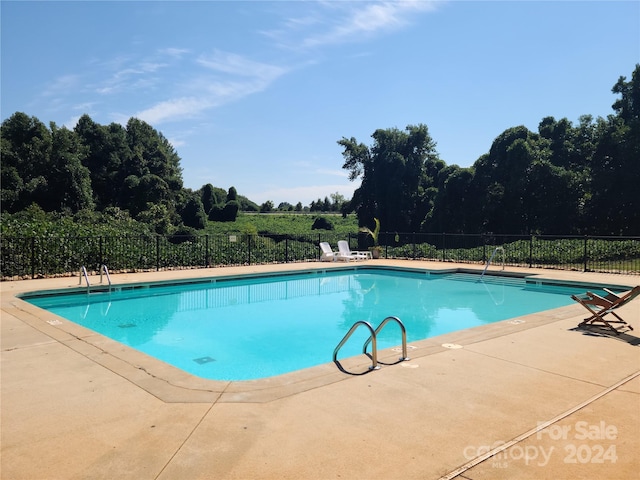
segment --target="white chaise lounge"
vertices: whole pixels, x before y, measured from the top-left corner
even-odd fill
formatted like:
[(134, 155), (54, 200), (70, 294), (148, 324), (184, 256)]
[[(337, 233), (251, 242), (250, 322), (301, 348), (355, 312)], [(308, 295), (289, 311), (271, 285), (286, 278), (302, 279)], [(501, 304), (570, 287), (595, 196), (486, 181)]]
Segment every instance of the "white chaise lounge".
[(338, 242), (338, 258), (342, 257), (355, 260), (363, 260), (367, 259), (372, 258), (370, 251), (354, 251), (350, 250), (349, 245), (347, 241), (342, 240)]
[(337, 252), (333, 252), (328, 242), (320, 242), (321, 255), (320, 260), (323, 261), (336, 261), (337, 256)]

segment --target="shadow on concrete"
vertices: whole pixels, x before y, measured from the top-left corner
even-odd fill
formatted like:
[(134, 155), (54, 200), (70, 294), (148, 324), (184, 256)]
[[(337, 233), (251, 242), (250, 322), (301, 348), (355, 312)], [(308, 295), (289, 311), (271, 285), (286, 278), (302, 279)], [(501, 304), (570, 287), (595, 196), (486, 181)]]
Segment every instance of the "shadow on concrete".
[(597, 326), (578, 326), (569, 330), (579, 332), (587, 336), (605, 337), (617, 340), (633, 346), (640, 346), (640, 338), (625, 332), (619, 333), (614, 332), (610, 329)]

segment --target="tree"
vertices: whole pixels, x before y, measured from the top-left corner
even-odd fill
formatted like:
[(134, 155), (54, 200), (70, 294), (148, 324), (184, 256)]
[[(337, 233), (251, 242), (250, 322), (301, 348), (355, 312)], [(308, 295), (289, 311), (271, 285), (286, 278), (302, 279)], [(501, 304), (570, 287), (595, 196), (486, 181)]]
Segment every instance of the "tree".
[(208, 214), (214, 206), (218, 204), (218, 199), (215, 192), (213, 185), (209, 184), (204, 185), (201, 189), (201, 200), (203, 207), (204, 211)]
[(59, 210), (67, 209), (74, 213), (84, 209), (93, 209), (94, 207), (90, 176), (90, 172), (81, 162), (84, 152), (76, 134), (64, 127), (59, 129), (52, 121), (51, 126), (52, 147), (50, 167), (48, 172), (49, 201), (51, 205), (57, 206)]
[(207, 215), (199, 195), (195, 193), (191, 193), (188, 197), (185, 203), (180, 210), (180, 214), (182, 221), (185, 226), (197, 229), (203, 229), (206, 225)]
[(343, 168), (349, 171), (350, 181), (362, 177), (361, 185), (354, 193), (351, 203), (357, 214), (361, 226), (370, 222), (375, 216), (389, 231), (417, 231), (432, 207), (431, 196), (427, 189), (433, 186), (436, 175), (444, 166), (435, 149), (436, 144), (429, 135), (426, 125), (408, 126), (403, 132), (395, 128), (375, 131), (373, 135), (374, 143), (370, 148), (352, 138), (348, 139), (344, 137), (338, 142), (344, 149), (343, 156), (345, 160)]
[(235, 200), (231, 200), (226, 203), (224, 207), (222, 212), (224, 221), (229, 222), (234, 222), (237, 217), (239, 209), (239, 203)]
[(208, 213), (208, 220), (211, 221), (224, 221), (223, 216), (223, 208), (225, 207), (218, 205), (214, 205), (210, 210)]
[(528, 182), (530, 186), (527, 199), (528, 209), (529, 233), (550, 234), (566, 234), (579, 233), (580, 219), (580, 203), (582, 199), (582, 191), (578, 189), (575, 183), (577, 176), (571, 171), (553, 164), (550, 160), (535, 160), (528, 169)]
[(309, 206), (309, 210), (312, 212), (317, 211), (321, 211), (322, 209), (322, 202), (319, 198), (317, 201), (312, 201)]
[(82, 160), (83, 165), (89, 170), (94, 199), (97, 209), (102, 210), (110, 206), (121, 206), (119, 202), (122, 197), (122, 187), (126, 176), (123, 165), (127, 163), (131, 153), (126, 136), (126, 131), (121, 125), (114, 123), (108, 126), (102, 126), (94, 122), (86, 113), (78, 121), (74, 130), (85, 150)]
[(259, 210), (259, 206), (244, 196), (240, 195), (238, 195), (238, 199), (237, 200), (242, 211), (249, 211), (258, 212)]
[[(180, 159), (168, 141), (147, 123), (132, 117), (127, 124), (126, 133), (127, 142), (131, 151), (131, 156), (125, 159), (122, 165), (126, 178), (137, 177), (141, 186), (134, 196), (134, 204), (125, 204), (123, 208), (130, 208), (134, 211), (141, 211), (141, 206), (146, 203), (166, 200), (171, 204), (175, 203), (176, 195), (182, 190), (182, 183), (181, 170), (179, 166)], [(131, 199), (132, 195), (126, 195), (125, 198)], [(171, 205), (174, 210), (176, 205)]]
[(36, 203), (49, 212), (58, 206), (49, 203), (47, 198), (48, 182), (45, 175), (48, 170), (52, 145), (51, 135), (46, 126), (35, 117), (28, 117), (25, 113), (17, 112), (3, 122), (0, 130), (1, 146), (1, 173), (2, 187), (1, 192), (2, 210), (11, 213), (23, 210), (32, 203)]
[(474, 204), (473, 189), (474, 170), (470, 168), (461, 168), (455, 164), (439, 170), (437, 180), (437, 193), (434, 200), (433, 212), (422, 228), (429, 231), (457, 233), (474, 233), (478, 231), (477, 219), (473, 214), (476, 209)]
[(612, 89), (613, 93), (622, 95), (612, 106), (616, 114), (600, 121), (598, 127), (599, 131), (598, 140), (591, 167), (592, 186), (591, 191), (592, 195), (587, 204), (590, 220), (589, 229), (591, 233), (636, 235), (640, 234), (640, 197), (637, 192), (640, 175), (640, 65), (636, 65), (630, 81), (626, 81), (626, 77), (621, 77)]
[(346, 201), (345, 197), (341, 194), (337, 192), (334, 193), (330, 195), (331, 199), (331, 210), (334, 211), (340, 211), (343, 205)]
[(615, 101), (612, 106), (618, 117), (631, 126), (636, 122), (640, 121), (640, 64), (636, 64), (631, 80), (627, 82), (625, 76), (620, 76), (618, 80), (612, 89), (612, 93), (621, 95), (621, 97)]
[[(161, 235), (165, 235), (170, 233), (172, 229), (172, 216), (166, 205), (156, 204), (149, 204), (147, 209), (141, 212), (138, 216), (138, 220), (152, 227), (154, 232)], [(111, 211), (113, 207), (108, 207), (105, 212)]]
[(274, 203), (270, 200), (269, 200), (265, 202), (260, 206), (260, 213), (268, 213), (272, 211), (274, 207)]
[(179, 190), (182, 186), (181, 169), (179, 165), (180, 158), (166, 138), (147, 123), (132, 117), (128, 122), (126, 128), (126, 136), (132, 155), (124, 165), (127, 175), (135, 175), (140, 177), (149, 174), (157, 175), (165, 180), (172, 190)]

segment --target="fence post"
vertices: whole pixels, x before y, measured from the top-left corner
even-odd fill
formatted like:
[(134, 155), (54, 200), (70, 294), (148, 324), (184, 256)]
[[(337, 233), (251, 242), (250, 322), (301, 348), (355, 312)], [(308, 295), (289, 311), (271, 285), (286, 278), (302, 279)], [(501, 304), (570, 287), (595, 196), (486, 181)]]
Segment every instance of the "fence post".
[(156, 237), (156, 270), (159, 271), (160, 269), (160, 237), (158, 234)]
[(442, 237), (442, 249), (443, 247), (442, 254), (442, 261), (445, 262), (446, 260), (446, 233), (443, 232)]
[(583, 262), (583, 271), (586, 272), (588, 271), (588, 237), (589, 236), (585, 235), (584, 240)]
[(247, 246), (248, 248), (247, 253), (248, 253), (247, 262), (248, 265), (251, 265), (251, 241), (253, 237), (253, 235), (249, 234), (247, 234)]
[(285, 240), (285, 263), (288, 263), (289, 259), (288, 248), (288, 237), (286, 237)]
[(533, 240), (534, 236), (532, 235), (530, 236), (530, 240), (529, 247), (530, 245), (529, 254), (529, 268), (532, 268), (532, 263), (533, 245)]
[[(384, 256), (383, 258), (387, 259), (389, 256), (388, 250), (389, 246), (389, 232), (383, 232), (385, 233), (379, 232), (378, 246), (382, 245), (381, 244), (381, 240), (383, 242), (382, 244), (384, 248)], [(382, 252), (381, 250), (381, 254), (382, 256)]]
[(413, 248), (412, 259), (415, 260), (416, 258), (417, 245), (416, 244), (416, 232), (413, 232)]
[(100, 265), (106, 265), (106, 263), (103, 252), (103, 238), (101, 235), (99, 238), (99, 251)]
[(209, 244), (209, 236), (207, 233), (205, 236), (205, 267), (209, 267), (210, 263)]
[(35, 277), (35, 237), (31, 237), (31, 276), (33, 280)]
[(482, 237), (483, 247), (483, 264), (486, 264), (487, 260), (487, 240), (484, 234), (482, 234), (481, 239)]

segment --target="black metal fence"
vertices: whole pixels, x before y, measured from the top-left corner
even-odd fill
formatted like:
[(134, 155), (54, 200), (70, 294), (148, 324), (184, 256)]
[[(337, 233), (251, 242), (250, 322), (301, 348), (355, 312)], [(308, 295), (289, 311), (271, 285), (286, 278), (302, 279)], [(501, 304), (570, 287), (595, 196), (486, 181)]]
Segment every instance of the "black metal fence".
[[(45, 237), (3, 237), (0, 251), (0, 279), (6, 280), (77, 274), (81, 266), (97, 271), (101, 265), (107, 265), (111, 272), (160, 270), (186, 268), (317, 261), (320, 256), (319, 243), (325, 241), (336, 247), (338, 240), (347, 239), (352, 249), (363, 250), (371, 246), (371, 237), (361, 233), (339, 236), (330, 232), (316, 234), (294, 235), (213, 235), (191, 236)], [(548, 236), (393, 233), (381, 233), (378, 238), (382, 258), (415, 259), (449, 262), (485, 264), (493, 256), (492, 263), (519, 266), (640, 275), (640, 237), (604, 237)]]

